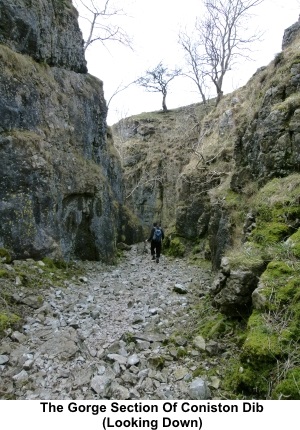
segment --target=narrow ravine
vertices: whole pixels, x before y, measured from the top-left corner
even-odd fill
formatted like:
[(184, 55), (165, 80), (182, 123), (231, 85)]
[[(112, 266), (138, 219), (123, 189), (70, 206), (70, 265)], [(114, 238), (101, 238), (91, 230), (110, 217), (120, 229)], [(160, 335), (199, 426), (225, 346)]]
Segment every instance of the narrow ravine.
[[(168, 399), (193, 398), (190, 387), (196, 359), (200, 353), (195, 347), (191, 354), (185, 354), (187, 340), (182, 334), (189, 318), (189, 311), (199, 299), (199, 289), (205, 290), (209, 287), (210, 273), (195, 266), (189, 266), (184, 260), (162, 257), (159, 265), (151, 261), (149, 254), (145, 253), (141, 243), (132, 247), (117, 266), (107, 266), (100, 263), (85, 263), (85, 276), (80, 277), (80, 282), (70, 281), (65, 288), (51, 288), (45, 292), (44, 301), (25, 322), (22, 330), (9, 333), (0, 343), (0, 398), (27, 399)], [(205, 392), (199, 396), (207, 397), (206, 386), (201, 388)]]

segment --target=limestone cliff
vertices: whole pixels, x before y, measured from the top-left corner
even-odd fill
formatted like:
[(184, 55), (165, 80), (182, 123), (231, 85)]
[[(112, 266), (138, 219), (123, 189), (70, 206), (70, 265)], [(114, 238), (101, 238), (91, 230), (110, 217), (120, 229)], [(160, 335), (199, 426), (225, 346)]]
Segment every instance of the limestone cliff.
[(106, 104), (104, 98), (102, 81), (86, 73), (86, 63), (84, 58), (82, 37), (77, 22), (77, 13), (69, 0), (0, 0), (0, 7), (0, 172), (0, 247), (8, 248), (15, 258), (51, 256), (55, 258), (108, 259), (113, 258), (117, 241), (121, 232), (121, 224), (127, 220), (122, 207), (123, 199), (122, 173), (119, 158), (113, 146), (106, 123)]
[(119, 151), (124, 169), (124, 174), (126, 193), (126, 203), (132, 207), (144, 226), (148, 228), (156, 220), (161, 222), (163, 227), (174, 228), (175, 213), (178, 202), (176, 198), (176, 184), (183, 167), (187, 164), (197, 144), (200, 122), (210, 107), (204, 108), (200, 105), (193, 105), (166, 112), (161, 112), (144, 113), (122, 120), (112, 127), (115, 144)]
[[(284, 32), (283, 49), (269, 65), (258, 70), (245, 86), (224, 97), (216, 107), (210, 106), (205, 111), (202, 105), (194, 105), (164, 113), (160, 112), (144, 114), (125, 119), (113, 127), (116, 143), (122, 155), (125, 172), (125, 184), (128, 197), (137, 214), (145, 225), (149, 225), (154, 219), (161, 219), (165, 227), (174, 226), (172, 234), (199, 242), (199, 251), (211, 259), (213, 269), (217, 270), (226, 249), (233, 245), (237, 237), (243, 238), (242, 228), (230, 213), (237, 195), (241, 198), (248, 197), (273, 178), (286, 176), (300, 170), (299, 115), (300, 102), (299, 95), (300, 75), (299, 50), (299, 22)], [(240, 216), (245, 222), (247, 212)]]
[(86, 62), (84, 57), (83, 42), (77, 19), (78, 13), (72, 4), (72, 0), (0, 0), (0, 43), (8, 46), (13, 50), (19, 53), (28, 55), (38, 62), (44, 63), (83, 73), (87, 72)]
[[(183, 179), (192, 183), (206, 184), (207, 193), (193, 193), (193, 202), (198, 201), (199, 208), (209, 197), (209, 204), (198, 212), (198, 236), (208, 239), (213, 266), (216, 270), (220, 265), (222, 255), (232, 244), (237, 244), (238, 239), (244, 240), (242, 223), (247, 222), (247, 211), (251, 212), (252, 203), (251, 198), (264, 185), (273, 178), (284, 177), (300, 170), (299, 110), (300, 106), (299, 90), (300, 80), (299, 44), (300, 32), (267, 67), (260, 68), (244, 87), (225, 97), (217, 107), (206, 116), (201, 129), (201, 164), (194, 156), (185, 168), (177, 184), (177, 190), (185, 215), (185, 224), (191, 224), (191, 209), (190, 198), (182, 185)], [(234, 211), (238, 208), (242, 209), (243, 200), (243, 212), (238, 220)], [(181, 219), (177, 217), (176, 222), (181, 233)]]
[[(245, 86), (226, 96), (205, 114), (196, 106), (169, 112), (165, 119), (163, 113), (143, 114), (143, 125), (139, 116), (124, 120), (125, 132), (120, 133), (118, 124), (113, 128), (124, 138), (117, 141), (124, 160), (127, 192), (138, 215), (145, 221), (164, 213), (164, 193), (144, 192), (145, 184), (156, 177), (169, 178), (172, 171), (177, 178), (167, 183), (163, 181), (163, 190), (168, 189), (168, 201), (171, 195), (172, 211), (168, 212), (167, 236), (164, 251), (176, 256), (187, 255), (194, 264), (204, 265), (203, 257), (210, 260), (214, 275), (207, 297), (202, 296), (202, 280), (196, 281), (201, 297), (194, 310), (197, 316), (195, 332), (219, 345), (230, 336), (237, 346), (233, 357), (224, 353), (226, 369), (222, 386), (237, 398), (300, 399), (299, 385), (300, 291), (300, 64), (300, 27), (298, 22), (285, 31), (282, 50), (270, 64), (258, 70)], [(196, 114), (188, 119), (183, 114), (192, 110)], [(161, 119), (159, 124), (150, 119), (159, 115)], [(176, 123), (181, 123), (183, 128), (176, 130)], [(200, 374), (206, 374), (206, 370), (201, 367)], [(141, 211), (143, 203), (146, 210)], [(170, 126), (171, 116), (174, 120)]]
[[(300, 34), (299, 22), (284, 32), (283, 49), (268, 66), (259, 69), (244, 87), (225, 97), (217, 107), (207, 116), (202, 124), (202, 164), (192, 158), (182, 173), (193, 183), (207, 184), (207, 194), (186, 197), (180, 179), (177, 185), (179, 194), (182, 198), (188, 224), (191, 219), (191, 198), (199, 203), (206, 201), (205, 212), (199, 212), (198, 224), (200, 228), (197, 239), (205, 243), (216, 274), (210, 290), (212, 303), (220, 315), (214, 319), (219, 335), (209, 335), (216, 338), (223, 336), (220, 320), (242, 321), (243, 338), (238, 341), (239, 352), (228, 364), (225, 385), (240, 395), (249, 394), (266, 398), (299, 399), (299, 326), (300, 322), (299, 301), (300, 269), (300, 101), (299, 93), (300, 81), (300, 60), (299, 56)], [(209, 324), (200, 323), (204, 332), (213, 326)], [(285, 372), (277, 371), (286, 367), (287, 362), (291, 363)]]

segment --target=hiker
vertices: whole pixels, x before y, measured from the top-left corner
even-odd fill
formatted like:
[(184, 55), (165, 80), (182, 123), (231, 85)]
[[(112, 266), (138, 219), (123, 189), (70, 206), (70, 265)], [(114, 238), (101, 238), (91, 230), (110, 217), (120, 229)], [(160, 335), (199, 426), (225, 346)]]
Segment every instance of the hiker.
[(152, 227), (149, 239), (146, 241), (151, 242), (151, 252), (152, 260), (156, 260), (156, 263), (159, 263), (160, 253), (161, 253), (162, 241), (164, 238), (164, 233), (162, 228), (155, 222)]

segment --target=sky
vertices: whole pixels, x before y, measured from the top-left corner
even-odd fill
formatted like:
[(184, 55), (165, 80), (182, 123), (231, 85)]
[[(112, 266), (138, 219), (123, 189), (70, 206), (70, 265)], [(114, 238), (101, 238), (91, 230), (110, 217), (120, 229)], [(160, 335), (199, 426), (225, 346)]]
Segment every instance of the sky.
[[(195, 21), (196, 16), (201, 17), (201, 0), (109, 0), (122, 8), (127, 14), (118, 18), (118, 23), (132, 38), (132, 50), (112, 41), (104, 45), (97, 41), (86, 50), (86, 58), (89, 73), (104, 81), (104, 98), (108, 101), (118, 88), (127, 85), (145, 74), (146, 70), (152, 69), (161, 61), (171, 69), (184, 66), (183, 50), (178, 43), (178, 34), (180, 30), (191, 29)], [(285, 29), (297, 21), (300, 11), (300, 0), (266, 0), (261, 4), (251, 10), (252, 17), (248, 24), (255, 34), (258, 30), (263, 33), (262, 39), (252, 46), (251, 61), (242, 60), (234, 69), (225, 75), (223, 88), (224, 93), (228, 93), (246, 84), (258, 68), (269, 64), (277, 53), (281, 51), (282, 38)], [(146, 92), (143, 88), (133, 84), (113, 97), (109, 105), (107, 121), (110, 126), (125, 117), (145, 112), (160, 110), (162, 98), (160, 93)], [(167, 100), (168, 109), (174, 108), (200, 102), (200, 96), (189, 79), (181, 77), (173, 80), (170, 85)], [(85, 13), (84, 9), (77, 3), (79, 14), (79, 24), (83, 33), (83, 38), (86, 39), (89, 27), (86, 20), (82, 18)], [(103, 4), (103, 0), (94, 0), (94, 3)]]

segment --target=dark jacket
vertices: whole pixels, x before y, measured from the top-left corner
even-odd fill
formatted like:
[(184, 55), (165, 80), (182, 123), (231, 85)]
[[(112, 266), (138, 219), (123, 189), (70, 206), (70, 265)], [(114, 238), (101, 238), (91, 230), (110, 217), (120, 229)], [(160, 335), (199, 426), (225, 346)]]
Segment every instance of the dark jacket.
[(153, 227), (151, 230), (150, 236), (148, 240), (149, 242), (153, 240), (154, 233), (156, 228), (159, 228), (161, 230), (162, 234), (162, 241), (164, 238), (164, 232), (162, 228), (160, 227)]

